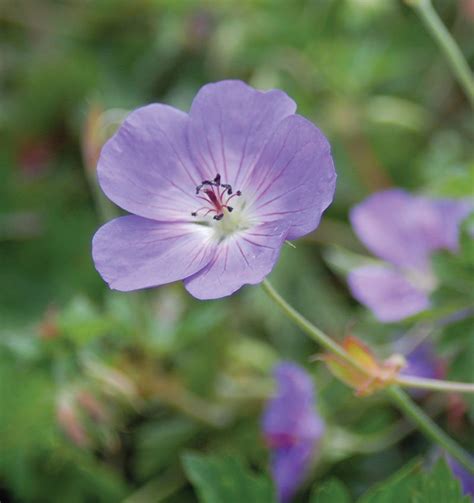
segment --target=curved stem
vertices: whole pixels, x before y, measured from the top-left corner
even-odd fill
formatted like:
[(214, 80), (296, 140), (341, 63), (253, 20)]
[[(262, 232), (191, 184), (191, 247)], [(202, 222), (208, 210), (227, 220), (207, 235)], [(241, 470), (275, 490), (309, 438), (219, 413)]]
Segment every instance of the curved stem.
[(264, 279), (262, 283), (264, 289), (271, 299), (276, 303), (289, 319), (293, 321), (298, 326), (309, 336), (324, 348), (338, 356), (365, 374), (366, 370), (347, 353), (342, 346), (335, 342), (321, 330), (317, 328), (284, 300), (267, 279)]
[(474, 384), (434, 379), (423, 378), (408, 376), (401, 376), (396, 379), (396, 384), (405, 387), (433, 390), (464, 393), (474, 393)]
[(393, 386), (385, 390), (391, 399), (417, 426), (419, 430), (423, 432), (426, 436), (434, 441), (444, 449), (449, 454), (456, 459), (468, 470), (474, 474), (474, 459), (443, 431), (437, 425), (430, 417), (428, 417), (399, 387)]
[(406, 0), (417, 12), (430, 33), (436, 41), (443, 52), (453, 72), (473, 107), (474, 107), (474, 76), (457, 44), (434, 9), (430, 0)]
[[(474, 474), (474, 462), (466, 452), (453, 440), (447, 435), (420, 409), (411, 400), (398, 386), (392, 386), (386, 390), (390, 398), (418, 427), (426, 436), (439, 445), (470, 471)], [(304, 331), (308, 335), (326, 349), (336, 354), (352, 365), (367, 374), (367, 371), (361, 365), (354, 361), (348, 353), (338, 344), (323, 332), (312, 324), (284, 300), (273, 287), (268, 280), (265, 279), (262, 284), (264, 289), (271, 299), (278, 305), (285, 315)]]

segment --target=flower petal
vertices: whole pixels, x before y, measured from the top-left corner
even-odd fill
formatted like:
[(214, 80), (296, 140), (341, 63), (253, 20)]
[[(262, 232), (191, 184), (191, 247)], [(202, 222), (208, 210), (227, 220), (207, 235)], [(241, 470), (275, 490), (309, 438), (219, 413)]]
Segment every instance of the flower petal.
[(217, 251), (212, 261), (203, 269), (193, 276), (185, 280), (186, 289), (194, 296), (200, 299), (213, 299), (228, 296), (246, 284), (256, 284), (262, 281), (271, 271), (279, 255), (281, 246), (286, 237), (288, 229), (287, 223), (280, 221), (276, 221), (269, 223), (263, 224), (229, 237), (217, 245)]
[(435, 250), (445, 248), (455, 250), (457, 246), (459, 222), (469, 213), (470, 205), (463, 201), (438, 200), (417, 196), (413, 196), (399, 189), (393, 189), (375, 194), (353, 208), (350, 215), (353, 228), (359, 237), (370, 251), (379, 257), (396, 265), (425, 269), (429, 268), (429, 256)]
[(465, 468), (456, 460), (450, 456), (446, 455), (449, 467), (450, 467), (453, 473), (458, 479), (460, 481), (464, 496), (465, 495), (469, 495), (474, 501), (474, 475)]
[(242, 184), (263, 148), (265, 143), (282, 119), (296, 111), (296, 104), (283, 91), (273, 90), (265, 92), (257, 91), (241, 81), (224, 81), (203, 86), (195, 97), (190, 111), (189, 136), (190, 147), (195, 161), (205, 173), (207, 179), (213, 179), (217, 173), (221, 174), (223, 182), (232, 184), (237, 189), (243, 189)]
[(278, 489), (278, 501), (285, 502), (290, 500), (297, 490), (307, 473), (316, 452), (317, 447), (325, 431), (325, 426), (315, 407), (315, 396), (313, 382), (310, 375), (302, 368), (295, 364), (288, 362), (281, 362), (275, 369), (274, 374), (277, 382), (276, 393), (267, 403), (262, 420), (262, 430), (272, 454), (272, 476)]
[(272, 476), (276, 483), (279, 502), (285, 503), (291, 500), (306, 477), (308, 473), (313, 457), (314, 459), (317, 441), (313, 439), (306, 439), (294, 445), (286, 448), (276, 449), (272, 455), (271, 470)]
[(195, 273), (207, 265), (215, 252), (215, 245), (210, 228), (190, 223), (163, 223), (131, 215), (115, 219), (101, 227), (93, 237), (93, 258), (98, 271), (111, 288), (123, 291), (127, 291), (161, 285), (182, 279)]
[(157, 220), (172, 220), (189, 219), (191, 212), (196, 208), (195, 188), (200, 182), (201, 176), (190, 160), (185, 133), (189, 115), (171, 107), (158, 104), (153, 104), (138, 109), (130, 114), (113, 137), (103, 147), (98, 165), (98, 178), (102, 189), (109, 198), (120, 207), (132, 213)]
[(348, 283), (354, 297), (360, 302), (368, 307), (381, 322), (395, 322), (425, 310), (429, 307), (429, 298), (424, 292), (414, 287), (399, 271), (387, 267), (371, 265), (355, 269), (348, 275)]
[(252, 172), (252, 187), (249, 194), (250, 200), (250, 210), (263, 220), (287, 218), (291, 224), (288, 239), (296, 239), (314, 230), (318, 225), (322, 214), (332, 201), (335, 189), (336, 176), (328, 141), (319, 129), (306, 119), (298, 115), (294, 115), (283, 120), (265, 147)]
[(301, 367), (289, 362), (282, 362), (275, 368), (274, 375), (277, 382), (276, 393), (268, 403), (262, 421), (262, 427), (264, 434), (270, 441), (272, 436), (281, 437), (285, 436), (301, 439), (320, 438), (324, 431), (324, 423), (315, 410), (315, 395), (313, 383), (310, 375)]

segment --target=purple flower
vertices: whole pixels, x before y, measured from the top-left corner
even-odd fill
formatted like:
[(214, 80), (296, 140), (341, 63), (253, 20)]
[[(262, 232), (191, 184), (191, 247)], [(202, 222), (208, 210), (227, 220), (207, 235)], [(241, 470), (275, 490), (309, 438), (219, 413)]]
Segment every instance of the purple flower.
[(277, 388), (276, 395), (268, 402), (262, 421), (262, 427), (265, 439), (272, 452), (272, 474), (277, 487), (279, 501), (286, 502), (291, 499), (303, 481), (311, 464), (318, 444), (324, 432), (324, 423), (315, 410), (315, 401), (313, 385), (310, 376), (301, 368), (294, 364), (285, 362), (278, 365), (275, 370), (275, 377), (277, 381)]
[(133, 214), (113, 220), (98, 230), (93, 240), (93, 257), (97, 270), (113, 289), (128, 291), (183, 280), (188, 291), (200, 300), (228, 296), (245, 284), (258, 284), (272, 270), (284, 240), (300, 238), (316, 228), (323, 212), (332, 201), (336, 178), (328, 142), (319, 129), (295, 112), (296, 104), (282, 91), (258, 92), (241, 81), (224, 81), (204, 86), (194, 99), (189, 114), (165, 105), (155, 104), (138, 109), (131, 113), (114, 136), (103, 147), (98, 166), (98, 175), (101, 188), (112, 201)]
[(462, 466), (455, 460), (451, 457), (447, 456), (448, 465), (449, 465), (454, 475), (460, 480), (463, 491), (464, 494), (471, 496), (474, 502), (474, 476), (470, 473)]
[[(405, 355), (407, 365), (400, 370), (401, 375), (435, 379), (442, 379), (444, 376), (444, 367), (443, 362), (436, 354), (433, 345), (429, 340), (425, 340), (410, 350), (407, 354), (405, 345), (413, 343), (411, 339), (404, 341), (398, 341), (395, 345), (396, 351)], [(411, 388), (408, 393), (414, 398), (421, 399), (427, 395), (427, 391), (422, 389)]]
[(385, 322), (398, 321), (427, 309), (430, 305), (429, 296), (437, 284), (430, 268), (430, 256), (434, 251), (444, 249), (456, 251), (458, 247), (458, 224), (472, 211), (472, 204), (460, 200), (434, 199), (411, 195), (401, 190), (395, 189), (375, 194), (353, 208), (350, 216), (352, 225), (357, 235), (372, 253), (385, 261), (385, 264), (364, 266), (351, 271), (348, 278), (349, 286), (355, 298), (370, 308), (379, 320)]
[(443, 373), (441, 360), (437, 356), (431, 343), (425, 340), (405, 356), (407, 364), (400, 372), (403, 375), (434, 379), (441, 378)]

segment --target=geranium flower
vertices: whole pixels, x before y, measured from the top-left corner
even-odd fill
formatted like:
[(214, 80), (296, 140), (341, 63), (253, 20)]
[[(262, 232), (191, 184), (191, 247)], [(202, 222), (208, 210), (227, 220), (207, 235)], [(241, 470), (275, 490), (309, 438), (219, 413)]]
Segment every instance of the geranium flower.
[(279, 501), (286, 502), (291, 499), (303, 481), (313, 460), (316, 450), (325, 428), (324, 423), (316, 411), (313, 384), (309, 375), (300, 367), (292, 363), (284, 362), (275, 367), (275, 376), (277, 383), (276, 395), (268, 402), (262, 421), (262, 428), (266, 442), (272, 453), (272, 475), (277, 487)]
[(352, 209), (350, 216), (353, 229), (368, 249), (387, 263), (363, 266), (354, 270), (349, 274), (348, 283), (354, 297), (369, 308), (380, 321), (387, 322), (398, 321), (427, 309), (430, 305), (429, 296), (436, 286), (436, 280), (430, 268), (430, 256), (434, 251), (444, 249), (456, 251), (458, 247), (458, 224), (471, 212), (472, 204), (461, 200), (435, 199), (411, 195), (399, 189), (392, 189), (373, 195)]
[(161, 285), (183, 279), (186, 289), (198, 299), (211, 299), (229, 295), (245, 284), (257, 284), (272, 270), (284, 240), (300, 238), (316, 228), (323, 212), (332, 201), (336, 178), (328, 142), (320, 130), (303, 117), (295, 114), (296, 104), (280, 90), (260, 92), (239, 81), (224, 81), (204, 86), (194, 99), (189, 114), (165, 105), (155, 104), (139, 108), (130, 114), (117, 132), (103, 147), (98, 166), (99, 183), (106, 195), (119, 206), (134, 214), (115, 219), (99, 229), (93, 240), (93, 256), (96, 268), (111, 288), (126, 291)]

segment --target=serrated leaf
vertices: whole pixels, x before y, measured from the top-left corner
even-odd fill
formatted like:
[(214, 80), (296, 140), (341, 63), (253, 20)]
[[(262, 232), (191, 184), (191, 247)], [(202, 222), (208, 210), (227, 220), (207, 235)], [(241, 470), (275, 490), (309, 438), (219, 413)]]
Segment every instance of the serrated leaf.
[(430, 473), (424, 474), (420, 487), (413, 499), (413, 503), (437, 502), (448, 503), (470, 503), (472, 499), (468, 496), (463, 496), (460, 482), (453, 474), (447, 465), (444, 459), (440, 459), (433, 468)]
[(342, 482), (336, 479), (331, 479), (319, 487), (314, 487), (310, 499), (310, 503), (350, 503), (352, 500), (348, 491)]
[(358, 501), (358, 503), (412, 503), (417, 486), (420, 482), (420, 463), (416, 461), (405, 466), (391, 477), (382, 483), (377, 484), (366, 492)]
[(227, 457), (207, 456), (191, 454), (187, 454), (182, 457), (185, 472), (195, 488), (201, 503), (241, 503), (246, 502), (275, 503), (274, 491), (271, 482), (263, 476), (254, 476), (245, 469), (241, 462), (234, 458)]

